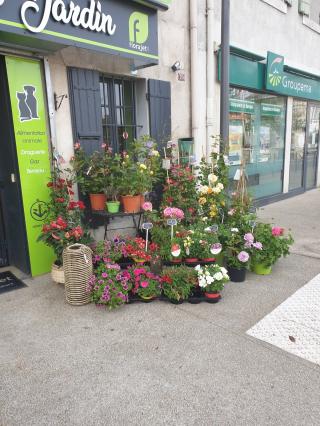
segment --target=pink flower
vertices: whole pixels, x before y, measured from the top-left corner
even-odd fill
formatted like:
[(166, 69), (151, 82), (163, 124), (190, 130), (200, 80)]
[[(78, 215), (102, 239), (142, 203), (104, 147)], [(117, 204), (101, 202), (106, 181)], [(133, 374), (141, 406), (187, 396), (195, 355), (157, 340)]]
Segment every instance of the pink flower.
[(81, 147), (80, 143), (78, 141), (77, 144), (76, 142), (74, 146), (75, 150), (79, 150)]
[(142, 281), (140, 284), (141, 287), (143, 288), (147, 288), (149, 286), (149, 282), (147, 281)]
[(151, 202), (144, 202), (142, 206), (142, 209), (145, 211), (152, 211), (153, 207)]
[(258, 250), (262, 250), (263, 246), (261, 242), (255, 242), (257, 243), (253, 243), (253, 247), (257, 249)]
[(108, 146), (106, 145), (108, 144), (104, 143), (102, 145), (101, 143), (101, 148), (104, 149)]
[(135, 277), (137, 277), (142, 274), (145, 274), (146, 272), (147, 271), (143, 268), (138, 268), (133, 271), (135, 272), (133, 272)]
[(273, 227), (272, 230), (272, 235), (275, 236), (282, 236), (284, 232), (284, 228), (278, 227)]
[(244, 236), (244, 240), (248, 243), (249, 243), (253, 244), (254, 240), (254, 237), (252, 233), (246, 233)]
[(228, 213), (229, 216), (233, 216), (235, 214), (236, 210), (233, 208), (229, 210)]
[(245, 263), (249, 260), (250, 257), (248, 253), (244, 251), (241, 251), (238, 255), (237, 257), (240, 262)]
[(181, 220), (184, 218), (184, 213), (181, 209), (173, 207), (167, 207), (164, 211), (164, 217), (167, 218), (173, 218)]

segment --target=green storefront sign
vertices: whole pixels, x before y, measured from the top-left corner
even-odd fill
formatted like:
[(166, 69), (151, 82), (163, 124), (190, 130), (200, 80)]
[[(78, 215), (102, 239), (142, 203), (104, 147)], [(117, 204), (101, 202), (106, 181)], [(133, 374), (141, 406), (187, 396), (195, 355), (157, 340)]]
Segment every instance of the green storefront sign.
[(250, 101), (241, 100), (235, 99), (230, 99), (229, 111), (232, 112), (237, 113), (241, 113), (241, 112), (249, 114), (253, 114), (255, 113), (254, 108), (254, 102)]
[(320, 81), (289, 73), (284, 71), (284, 57), (276, 54), (272, 52), (268, 52), (266, 74), (266, 89), (272, 91), (289, 96), (299, 97), (316, 100), (320, 100)]
[(46, 112), (40, 61), (12, 57), (6, 57), (6, 63), (10, 95), (17, 154), (19, 169), (27, 235), (32, 276), (40, 275), (48, 272), (54, 259), (53, 251), (41, 243), (36, 242), (44, 222), (49, 214), (48, 204), (49, 200), (49, 190), (46, 185), (50, 176), (50, 159), (48, 147), (48, 135), (46, 121)]
[(279, 116), (282, 114), (283, 110), (284, 109), (280, 106), (271, 104), (263, 104), (262, 102), (261, 107), (261, 114), (264, 116)]

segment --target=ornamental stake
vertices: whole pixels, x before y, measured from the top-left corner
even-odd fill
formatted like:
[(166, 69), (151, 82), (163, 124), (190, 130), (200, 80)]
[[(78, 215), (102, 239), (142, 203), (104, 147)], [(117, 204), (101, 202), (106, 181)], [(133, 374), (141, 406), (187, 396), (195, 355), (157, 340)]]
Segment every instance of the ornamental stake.
[(177, 223), (177, 219), (169, 219), (168, 218), (167, 223), (171, 228), (171, 240), (173, 239), (174, 233), (174, 226), (176, 226), (178, 222)]
[(147, 253), (148, 249), (148, 245), (149, 231), (150, 230), (153, 228), (153, 224), (151, 223), (143, 223), (142, 225), (142, 229), (146, 230), (146, 237), (145, 250)]

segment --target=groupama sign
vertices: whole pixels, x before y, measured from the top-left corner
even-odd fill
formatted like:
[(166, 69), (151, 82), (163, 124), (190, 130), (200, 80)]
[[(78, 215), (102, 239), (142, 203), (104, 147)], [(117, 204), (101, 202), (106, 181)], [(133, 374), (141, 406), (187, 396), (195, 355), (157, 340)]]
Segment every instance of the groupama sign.
[(266, 73), (266, 89), (272, 91), (289, 96), (298, 97), (320, 101), (320, 81), (316, 79), (308, 78), (295, 74), (284, 71), (284, 57), (268, 51)]
[(139, 59), (145, 62), (157, 63), (158, 57), (157, 16), (157, 9), (149, 7), (153, 2), (138, 2), (126, 0), (42, 0), (0, 0), (0, 30), (12, 35), (15, 44), (21, 40), (26, 44), (26, 40), (30, 40), (30, 47), (36, 46), (37, 40), (50, 42), (59, 47), (72, 45), (100, 51), (105, 51), (123, 56)]

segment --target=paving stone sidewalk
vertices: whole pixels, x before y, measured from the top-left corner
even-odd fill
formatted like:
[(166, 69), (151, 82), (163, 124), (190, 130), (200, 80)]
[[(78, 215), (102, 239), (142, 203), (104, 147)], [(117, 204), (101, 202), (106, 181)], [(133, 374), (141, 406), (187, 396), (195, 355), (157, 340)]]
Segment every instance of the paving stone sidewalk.
[(259, 213), (265, 218), (276, 221), (278, 225), (291, 227), (296, 239), (293, 255), (277, 264), (272, 276), (260, 277), (250, 274), (246, 283), (228, 283), (219, 304), (184, 305), (176, 306), (159, 302), (131, 305), (113, 312), (102, 311), (91, 305), (78, 308), (65, 304), (63, 287), (52, 283), (48, 277), (25, 280), (29, 287), (0, 296), (0, 426), (27, 425), (216, 425), (318, 425), (320, 416), (320, 367), (252, 337), (245, 332), (320, 272), (319, 230), (320, 192), (315, 190), (298, 197), (267, 206)]

